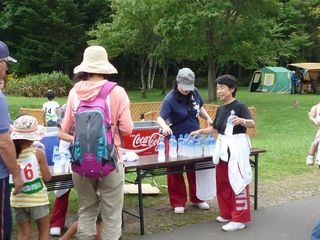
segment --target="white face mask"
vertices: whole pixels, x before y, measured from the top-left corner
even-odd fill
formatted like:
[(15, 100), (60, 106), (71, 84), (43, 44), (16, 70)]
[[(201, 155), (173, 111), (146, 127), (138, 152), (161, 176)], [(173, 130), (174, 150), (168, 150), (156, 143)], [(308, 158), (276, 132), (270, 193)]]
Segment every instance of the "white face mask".
[(181, 88), (181, 85), (178, 84), (177, 89), (178, 87), (178, 90), (181, 94), (186, 96), (187, 95), (191, 92), (188, 90), (186, 91)]

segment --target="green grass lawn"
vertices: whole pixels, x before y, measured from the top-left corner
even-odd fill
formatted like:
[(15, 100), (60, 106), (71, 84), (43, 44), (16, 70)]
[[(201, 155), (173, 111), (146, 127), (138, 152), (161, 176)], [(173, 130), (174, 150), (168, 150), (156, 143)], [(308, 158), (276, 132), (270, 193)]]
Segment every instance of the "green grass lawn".
[[(311, 143), (316, 133), (316, 129), (309, 120), (306, 112), (310, 110), (311, 106), (319, 102), (319, 96), (310, 94), (298, 95), (279, 94), (257, 93), (249, 93), (246, 88), (239, 88), (236, 98), (250, 106), (254, 106), (257, 112), (256, 121), (256, 135), (252, 140), (252, 146), (266, 149), (267, 153), (260, 155), (259, 164), (259, 181), (265, 182), (270, 181), (280, 180), (290, 176), (300, 175), (306, 172), (311, 172), (315, 169), (305, 166), (305, 159)], [(9, 105), (12, 118), (15, 117), (20, 107), (25, 107), (40, 108), (46, 99), (44, 98), (28, 98), (7, 96), (7, 100)], [(140, 99), (140, 91), (131, 91), (127, 93), (132, 102), (153, 101), (161, 101), (163, 98), (159, 91), (153, 91), (148, 93), (148, 99)], [(137, 196), (130, 196), (125, 198), (125, 205), (133, 206), (137, 206)], [(146, 207), (155, 204), (154, 198), (147, 197), (143, 200)], [(161, 185), (166, 184), (166, 177), (157, 177), (157, 183)], [(207, 98), (207, 89), (200, 89), (204, 99)], [(60, 104), (66, 103), (66, 98), (56, 98)], [(74, 212), (77, 208), (76, 204), (71, 206), (70, 212)], [(150, 178), (143, 182), (153, 182)], [(135, 177), (131, 175), (126, 177), (132, 179)], [(75, 193), (70, 199), (76, 199)], [(297, 102), (296, 107), (294, 107), (294, 102)], [(53, 194), (51, 194), (51, 199), (53, 198)], [(166, 190), (162, 189), (165, 194)]]
[[(290, 175), (301, 174), (307, 171), (311, 171), (309, 167), (304, 166), (304, 161), (312, 140), (316, 132), (316, 128), (311, 123), (308, 119), (306, 112), (310, 110), (311, 106), (319, 102), (319, 96), (310, 94), (298, 95), (279, 94), (257, 93), (249, 93), (246, 88), (240, 88), (237, 94), (237, 98), (245, 103), (249, 106), (255, 106), (257, 113), (256, 121), (257, 125), (257, 134), (252, 140), (253, 147), (266, 148), (268, 153), (261, 155), (260, 168), (260, 180), (274, 180), (284, 178)], [(40, 108), (46, 100), (45, 98), (32, 98), (7, 96), (11, 117), (14, 118), (17, 114), (20, 107)], [(153, 101), (161, 101), (163, 98), (159, 91), (155, 90), (148, 93), (148, 99), (141, 99), (140, 95), (140, 91), (129, 91), (128, 94), (132, 102)], [(207, 89), (200, 89), (204, 99), (207, 98)], [(56, 100), (61, 104), (66, 103), (66, 98), (57, 98)], [(298, 106), (294, 108), (294, 101), (298, 101)]]

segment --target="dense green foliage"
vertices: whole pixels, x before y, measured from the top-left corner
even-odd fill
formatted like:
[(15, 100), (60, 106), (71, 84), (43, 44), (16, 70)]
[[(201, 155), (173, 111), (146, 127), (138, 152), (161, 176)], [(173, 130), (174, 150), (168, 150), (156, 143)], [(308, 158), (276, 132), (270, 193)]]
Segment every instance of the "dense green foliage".
[(86, 32), (93, 26), (100, 21), (107, 22), (111, 13), (109, 6), (110, 0), (94, 0), (86, 1), (64, 0), (58, 1), (36, 0), (31, 1), (27, 0), (12, 1), (10, 0), (3, 0), (0, 5), (1, 39), (7, 42), (13, 55), (17, 58), (19, 62), (16, 67), (16, 71), (19, 75), (23, 75), (33, 73), (50, 72), (55, 70), (62, 71), (67, 74), (71, 74), (74, 66), (81, 61), (83, 49), (86, 47), (88, 38)]
[(55, 72), (55, 71), (50, 74), (45, 73), (34, 75), (28, 75), (23, 78), (14, 78), (8, 81), (7, 86), (5, 90), (6, 94), (11, 95), (31, 97), (43, 97), (48, 89), (54, 90), (56, 96), (66, 96), (73, 85), (73, 81), (66, 75), (61, 72)]
[(318, 0), (244, 0), (240, 1), (226, 0), (164, 0), (160, 1), (152, 0), (72, 0), (52, 1), (44, 0), (22, 1), (3, 0), (0, 4), (0, 35), (2, 40), (8, 42), (12, 55), (18, 59), (19, 63), (10, 67), (19, 76), (44, 72), (61, 71), (71, 77), (73, 67), (80, 63), (83, 50), (87, 45), (97, 43), (106, 47), (115, 65), (119, 70), (119, 75), (115, 77), (124, 86), (141, 90), (146, 97), (146, 91), (156, 86), (165, 89), (169, 86), (168, 79), (173, 79), (178, 69), (185, 66), (192, 68), (198, 77), (207, 78), (208, 96), (209, 101), (215, 100), (214, 81), (217, 76), (227, 72), (235, 75), (244, 83), (248, 83), (253, 70), (264, 65), (285, 66), (289, 63), (306, 61), (320, 62), (320, 36), (319, 32), (320, 22), (320, 4)]

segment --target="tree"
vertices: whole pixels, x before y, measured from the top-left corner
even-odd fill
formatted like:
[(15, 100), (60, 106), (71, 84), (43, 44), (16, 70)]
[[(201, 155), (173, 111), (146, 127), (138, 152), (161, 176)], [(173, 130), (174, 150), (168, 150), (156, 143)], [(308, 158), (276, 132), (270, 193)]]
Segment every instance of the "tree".
[[(112, 3), (112, 8), (115, 13), (113, 19), (112, 23), (107, 23), (99, 25), (96, 29), (90, 32), (90, 36), (96, 38), (90, 43), (97, 43), (106, 47), (111, 56), (115, 57), (124, 52), (138, 56), (140, 69), (140, 74), (142, 97), (146, 97), (146, 92), (147, 86), (151, 87), (151, 77), (154, 65), (154, 58), (152, 54), (160, 40), (159, 36), (155, 33), (154, 29), (160, 18), (162, 12), (161, 1), (149, 0), (114, 0)], [(148, 67), (149, 67), (149, 84), (147, 85), (145, 78)]]
[(24, 75), (28, 73), (50, 72), (54, 70), (60, 70), (67, 74), (71, 75), (74, 65), (80, 62), (82, 58), (82, 49), (86, 48), (88, 37), (85, 32), (98, 21), (102, 21), (101, 17), (106, 18), (111, 14), (109, 4), (110, 0), (92, 0), (88, 1), (62, 0), (58, 1), (40, 0), (24, 0), (18, 1), (4, 0), (2, 3), (3, 9), (0, 16), (0, 22), (5, 23), (0, 26), (0, 33), (4, 35), (4, 40), (8, 41), (11, 49), (18, 61), (18, 65), (17, 74)]
[(236, 62), (244, 67), (257, 65), (258, 57), (255, 53), (255, 46), (259, 46), (260, 35), (259, 31), (266, 28), (268, 23), (267, 16), (271, 15), (274, 6), (276, 2), (272, 0), (265, 1), (251, 0), (236, 1), (228, 0), (205, 1), (199, 0), (188, 0), (180, 1), (171, 1), (170, 8), (176, 14), (167, 15), (165, 23), (161, 28), (161, 32), (168, 38), (174, 36), (177, 52), (183, 52), (187, 59), (196, 60), (201, 60), (206, 59), (208, 68), (208, 94), (210, 103), (216, 99), (216, 94), (214, 81), (221, 67), (232, 62)]
[(319, 49), (320, 51), (319, 42), (319, 31), (316, 30), (320, 28), (320, 6), (319, 1), (315, 0), (306, 1), (296, 0), (292, 0), (288, 1), (284, 1), (281, 5), (281, 10), (279, 17), (275, 19), (276, 22), (279, 27), (276, 36), (281, 36), (276, 39), (279, 59), (280, 64), (286, 64), (292, 61), (305, 61), (308, 59), (315, 61), (319, 61)]

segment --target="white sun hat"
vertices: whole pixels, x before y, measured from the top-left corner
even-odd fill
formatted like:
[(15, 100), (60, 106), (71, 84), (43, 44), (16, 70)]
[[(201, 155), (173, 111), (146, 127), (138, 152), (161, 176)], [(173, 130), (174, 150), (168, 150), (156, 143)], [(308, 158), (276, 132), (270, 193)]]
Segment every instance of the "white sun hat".
[(95, 73), (102, 74), (113, 74), (118, 73), (117, 69), (109, 62), (107, 52), (105, 48), (101, 46), (91, 46), (87, 48), (86, 48), (83, 55), (83, 60), (80, 65), (74, 68), (74, 74), (76, 74), (80, 72)]

